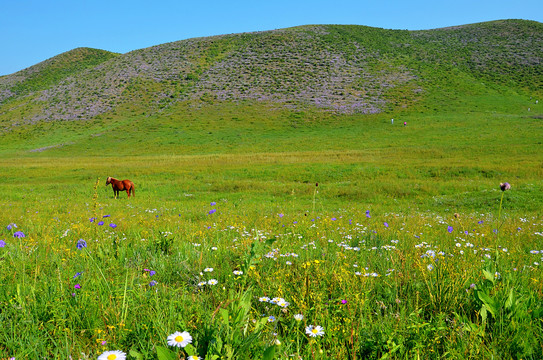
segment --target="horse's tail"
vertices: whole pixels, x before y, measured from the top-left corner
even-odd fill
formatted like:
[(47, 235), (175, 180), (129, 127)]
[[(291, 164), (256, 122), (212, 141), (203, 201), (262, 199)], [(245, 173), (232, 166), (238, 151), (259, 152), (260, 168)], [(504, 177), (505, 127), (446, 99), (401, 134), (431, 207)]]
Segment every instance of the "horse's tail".
[(132, 194), (132, 196), (136, 197), (135, 196), (135, 187), (134, 183), (130, 184), (132, 185), (130, 190)]

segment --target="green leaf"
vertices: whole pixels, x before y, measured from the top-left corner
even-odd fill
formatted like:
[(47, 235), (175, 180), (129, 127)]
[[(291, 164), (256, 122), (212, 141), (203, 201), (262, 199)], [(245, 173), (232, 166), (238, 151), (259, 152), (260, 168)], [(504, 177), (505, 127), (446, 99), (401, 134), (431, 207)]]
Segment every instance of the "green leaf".
[(167, 348), (160, 346), (156, 346), (158, 360), (175, 360), (177, 359), (177, 355), (172, 351)]
[(490, 272), (486, 270), (483, 270), (483, 273), (486, 279), (490, 281), (494, 284), (495, 280), (495, 275)]
[(187, 354), (187, 355), (192, 356), (192, 355), (196, 355), (197, 352), (194, 346), (190, 344), (187, 344), (184, 349)]
[(483, 303), (487, 310), (494, 316), (495, 316), (498, 310), (498, 307), (496, 303), (496, 300), (492, 298), (487, 294), (481, 291), (480, 290), (477, 294), (479, 298)]
[(262, 360), (270, 360), (274, 358), (275, 354), (275, 345), (272, 345), (265, 350), (263, 355)]
[(132, 348), (129, 352), (129, 354), (137, 360), (143, 360), (143, 355), (135, 350), (133, 349)]
[(510, 309), (511, 308), (513, 304), (514, 298), (513, 288), (511, 288), (510, 291), (508, 298), (505, 303), (505, 307), (506, 309)]

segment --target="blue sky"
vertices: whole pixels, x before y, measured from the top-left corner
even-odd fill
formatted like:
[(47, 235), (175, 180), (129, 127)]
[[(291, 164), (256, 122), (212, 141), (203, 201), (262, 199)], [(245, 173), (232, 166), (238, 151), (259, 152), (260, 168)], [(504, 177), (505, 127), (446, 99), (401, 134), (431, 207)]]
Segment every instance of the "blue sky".
[(122, 53), (163, 43), (196, 37), (267, 30), (310, 24), (355, 24), (391, 29), (421, 30), (501, 19), (523, 19), (543, 22), (543, 0), (448, 0), (331, 0), (278, 0), (274, 1), (244, 0), (219, 1), (211, 0), (179, 1), (69, 0), (0, 0), (0, 75), (12, 73), (69, 50), (79, 47), (92, 47)]

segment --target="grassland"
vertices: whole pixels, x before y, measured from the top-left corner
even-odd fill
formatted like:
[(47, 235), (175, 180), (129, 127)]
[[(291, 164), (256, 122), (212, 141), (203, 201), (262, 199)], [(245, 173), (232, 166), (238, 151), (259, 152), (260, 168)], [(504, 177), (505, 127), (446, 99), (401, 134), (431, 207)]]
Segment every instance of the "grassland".
[[(495, 48), (495, 55), (451, 66), (459, 58), (451, 44), (477, 38), (497, 41), (505, 34), (537, 32), (540, 24), (517, 22), (497, 23), (417, 33), (328, 26), (322, 41), (352, 57), (361, 54), (345, 38), (364, 43), (374, 39), (375, 52), (388, 52), (387, 68), (418, 70), (417, 77), (388, 90), (385, 104), (378, 112), (347, 112), (300, 103), (293, 107), (275, 101), (233, 96), (246, 84), (233, 80), (230, 96), (190, 95), (194, 89), (210, 86), (211, 70), (219, 61), (240, 65), (228, 51), (245, 46), (257, 50), (259, 42), (247, 34), (174, 43), (104, 60), (96, 71), (110, 74), (119, 60), (133, 65), (132, 60), (175, 67), (168, 52), (193, 48), (186, 57), (199, 59), (199, 69), (190, 68), (169, 100), (157, 101), (156, 92), (172, 89), (165, 72), (154, 73), (164, 79), (132, 81), (112, 107), (81, 121), (38, 120), (39, 108), (31, 100), (65, 88), (46, 85), (49, 93), (29, 92), (2, 102), (0, 157), (0, 359), (94, 359), (108, 350), (122, 350), (129, 359), (183, 359), (193, 355), (206, 359), (539, 359), (543, 357), (543, 290), (541, 269), (543, 234), (543, 133), (539, 66), (516, 67), (527, 59), (538, 59), (537, 49), (516, 62), (502, 63), (496, 72), (487, 71), (506, 50)], [(106, 176), (131, 179), (136, 185), (136, 197), (114, 199), (111, 189), (104, 186)], [(388, 41), (391, 37), (417, 43), (426, 53), (412, 52), (423, 61), (416, 63)], [(193, 344), (182, 348), (168, 346), (167, 337), (177, 331), (189, 331)], [(287, 34), (275, 33), (257, 35), (275, 44)], [(85, 107), (93, 95), (82, 91), (79, 102), (66, 104)], [(429, 66), (431, 58), (438, 55), (450, 64)], [(311, 326), (321, 326), (325, 335), (312, 337)], [(366, 61), (372, 75), (383, 63)], [(93, 71), (77, 69), (80, 83)], [(422, 46), (427, 36), (445, 41)], [(507, 181), (513, 188), (502, 193), (498, 184)], [(314, 31), (315, 27), (301, 27), (296, 32)], [(521, 36), (527, 44), (540, 39)], [(271, 62), (288, 60), (275, 54)], [(419, 86), (424, 91), (409, 97)]]

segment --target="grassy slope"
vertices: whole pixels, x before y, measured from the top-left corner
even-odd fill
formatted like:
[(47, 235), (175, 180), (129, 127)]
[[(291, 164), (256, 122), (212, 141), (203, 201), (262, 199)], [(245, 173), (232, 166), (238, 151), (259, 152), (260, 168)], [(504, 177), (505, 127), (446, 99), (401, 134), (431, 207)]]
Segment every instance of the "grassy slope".
[[(45, 122), (10, 127), (8, 141), (2, 144), (3, 199), (19, 202), (22, 193), (42, 184), (41, 196), (53, 197), (65, 186), (72, 196), (84, 197), (95, 178), (109, 175), (134, 177), (144, 193), (175, 201), (181, 192), (236, 194), (245, 198), (272, 201), (279, 199), (311, 198), (313, 182), (320, 182), (324, 200), (335, 206), (354, 201), (413, 204), (429, 209), (437, 205), (444, 209), (485, 210), (495, 205), (487, 191), (506, 179), (524, 190), (513, 200), (518, 210), (534, 211), (540, 208), (541, 171), (541, 104), (534, 104), (539, 92), (531, 90), (541, 79), (541, 75), (525, 81), (525, 71), (541, 71), (541, 66), (518, 66), (521, 62), (511, 62), (492, 73), (476, 55), (460, 63), (457, 46), (478, 39), (484, 43), (503, 42), (504, 34), (516, 35), (538, 31), (542, 24), (512, 21), (470, 25), (456, 29), (445, 29), (428, 32), (392, 31), (360, 27), (328, 26), (320, 44), (342, 50), (348, 60), (354, 42), (371, 46), (368, 52), (381, 55), (366, 62), (375, 71), (404, 66), (419, 69), (417, 84), (425, 88), (416, 100), (408, 95), (414, 90), (409, 86), (392, 89), (388, 112), (372, 115), (338, 114), (305, 107), (295, 110), (283, 109), (274, 102), (220, 101), (215, 98), (186, 100), (153, 105), (154, 93), (169, 90), (170, 82), (146, 82), (124, 89), (133, 100), (122, 103), (113, 111), (83, 122)], [(222, 60), (232, 51), (250, 45), (253, 38), (249, 35), (210, 39), (204, 51), (199, 47), (197, 79), (215, 61)], [(268, 42), (275, 43), (285, 35), (264, 33)], [(505, 49), (493, 49), (495, 57), (512, 55)], [(299, 27), (290, 32), (309, 32), (313, 27)], [(74, 180), (87, 184), (78, 189)], [(389, 123), (392, 117), (397, 118), (394, 127)], [(500, 82), (503, 77), (510, 79), (508, 83)], [(144, 56), (136, 51), (131, 57)], [(527, 54), (526, 60), (539, 55)]]

